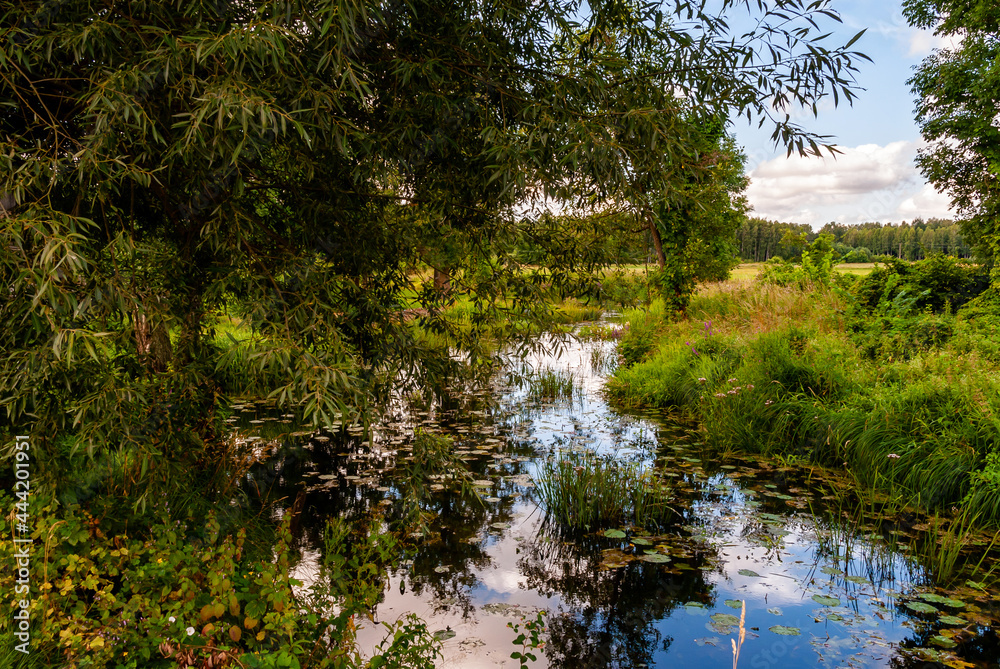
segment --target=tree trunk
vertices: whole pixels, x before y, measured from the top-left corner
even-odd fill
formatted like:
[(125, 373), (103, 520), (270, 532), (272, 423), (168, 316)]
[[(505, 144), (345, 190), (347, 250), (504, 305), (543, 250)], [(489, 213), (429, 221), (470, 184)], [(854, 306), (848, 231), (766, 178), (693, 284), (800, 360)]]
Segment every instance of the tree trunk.
[(143, 313), (138, 312), (134, 313), (134, 335), (137, 353), (146, 360), (152, 371), (159, 373), (166, 372), (173, 355), (169, 335), (162, 321), (158, 322), (154, 325)]
[(655, 219), (651, 216), (647, 216), (647, 223), (653, 242), (657, 257), (658, 266), (661, 271), (665, 269), (665, 256), (663, 250), (661, 238), (657, 227), (656, 226)]
[(446, 271), (434, 268), (434, 289), (444, 296), (450, 292), (450, 273)]

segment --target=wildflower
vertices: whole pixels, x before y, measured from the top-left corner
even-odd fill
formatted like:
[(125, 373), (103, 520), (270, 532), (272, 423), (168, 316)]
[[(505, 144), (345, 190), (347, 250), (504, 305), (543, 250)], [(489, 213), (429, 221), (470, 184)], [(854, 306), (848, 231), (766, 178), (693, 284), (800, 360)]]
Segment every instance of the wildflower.
[(171, 615), (168, 619), (168, 620), (170, 623), (174, 623), (176, 620), (176, 618), (172, 616)]
[(737, 389), (733, 389), (728, 391), (728, 394), (738, 394), (738, 390)]
[(193, 636), (195, 632), (195, 628), (188, 626), (185, 631), (188, 636)]
[(891, 453), (887, 455), (887, 458), (892, 459), (897, 459), (901, 456), (895, 453)]
[(766, 400), (765, 402), (765, 406), (769, 406), (774, 403), (773, 402), (772, 400)]
[(720, 398), (725, 398), (727, 394), (719, 392), (721, 393), (715, 393), (715, 397)]
[(746, 387), (746, 389), (750, 390), (754, 388), (755, 387), (751, 384), (748, 384)]
[(707, 379), (703, 377), (699, 377), (698, 380), (699, 383), (703, 384), (707, 382)]
[(729, 384), (730, 383), (734, 383), (738, 381), (738, 379), (736, 378), (732, 378), (728, 379)]

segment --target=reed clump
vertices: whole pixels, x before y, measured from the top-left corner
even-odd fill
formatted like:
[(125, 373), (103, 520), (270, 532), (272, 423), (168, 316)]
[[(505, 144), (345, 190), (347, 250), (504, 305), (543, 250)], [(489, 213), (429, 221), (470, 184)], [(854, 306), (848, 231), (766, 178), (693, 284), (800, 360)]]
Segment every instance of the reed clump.
[(591, 531), (596, 529), (629, 525), (650, 529), (664, 525), (675, 513), (669, 505), (672, 496), (670, 490), (652, 471), (646, 470), (635, 463), (623, 462), (611, 457), (592, 455), (567, 457), (545, 462), (536, 481), (537, 492), (549, 518), (566, 530)]

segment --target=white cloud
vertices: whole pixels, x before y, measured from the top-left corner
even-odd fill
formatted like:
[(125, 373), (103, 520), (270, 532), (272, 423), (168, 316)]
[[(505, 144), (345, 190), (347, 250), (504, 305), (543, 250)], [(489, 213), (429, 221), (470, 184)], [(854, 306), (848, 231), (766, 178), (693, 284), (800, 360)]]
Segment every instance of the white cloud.
[(900, 141), (885, 145), (867, 144), (852, 148), (840, 147), (842, 153), (836, 157), (780, 157), (760, 164), (750, 174), (751, 182), (747, 194), (755, 215), (778, 220), (819, 225), (831, 220), (858, 222), (869, 220), (894, 220), (901, 201), (915, 196), (924, 183), (913, 163), (919, 143)]
[(919, 217), (926, 219), (931, 218), (955, 218), (955, 213), (951, 208), (950, 198), (945, 194), (939, 192), (930, 184), (925, 184), (919, 192), (903, 201), (899, 206), (898, 213), (901, 218), (908, 219)]
[(931, 30), (916, 29), (912, 29), (909, 35), (908, 44), (908, 57), (923, 57), (929, 55), (933, 50), (942, 48), (953, 49), (958, 48), (961, 43), (961, 38), (954, 36), (941, 36), (935, 35)]

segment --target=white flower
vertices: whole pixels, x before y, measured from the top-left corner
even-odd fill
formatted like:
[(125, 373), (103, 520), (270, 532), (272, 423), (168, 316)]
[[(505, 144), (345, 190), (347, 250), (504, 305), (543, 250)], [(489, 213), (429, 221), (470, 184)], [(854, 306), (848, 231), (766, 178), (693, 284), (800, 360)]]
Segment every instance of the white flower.
[(887, 455), (887, 458), (892, 459), (896, 459), (900, 458), (899, 454), (891, 453)]
[(195, 631), (194, 627), (189, 627), (185, 630), (188, 636), (194, 635)]
[(176, 620), (176, 618), (172, 616), (171, 615), (168, 619), (168, 620), (170, 623), (174, 623)]

